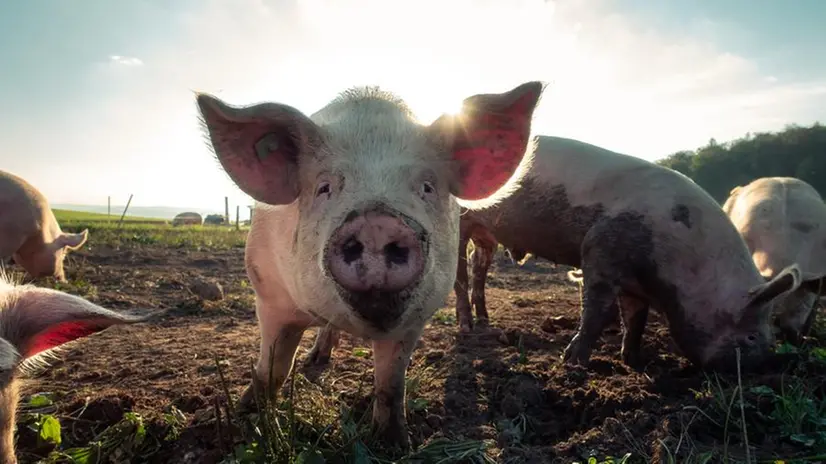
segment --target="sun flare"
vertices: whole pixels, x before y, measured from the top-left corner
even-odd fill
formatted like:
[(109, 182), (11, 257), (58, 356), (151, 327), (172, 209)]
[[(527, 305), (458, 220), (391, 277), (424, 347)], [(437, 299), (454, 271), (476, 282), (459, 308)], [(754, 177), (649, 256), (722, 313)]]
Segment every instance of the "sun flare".
[(450, 115), (455, 116), (461, 113), (463, 101), (462, 99), (451, 100), (447, 99), (435, 99), (425, 102), (415, 102), (414, 110), (422, 123), (429, 123), (444, 115)]

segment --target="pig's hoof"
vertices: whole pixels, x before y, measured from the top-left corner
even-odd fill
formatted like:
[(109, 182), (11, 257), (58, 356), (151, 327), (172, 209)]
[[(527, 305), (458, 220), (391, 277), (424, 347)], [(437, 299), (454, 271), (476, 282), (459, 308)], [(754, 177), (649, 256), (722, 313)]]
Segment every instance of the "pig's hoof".
[(244, 415), (250, 414), (258, 412), (258, 403), (256, 400), (255, 393), (254, 389), (252, 385), (248, 385), (242, 394), (237, 404), (237, 410), (239, 414)]
[(402, 423), (389, 425), (383, 428), (377, 428), (378, 430), (376, 437), (381, 447), (385, 448), (387, 450), (397, 451), (405, 454), (410, 448), (410, 443), (406, 425)]
[(564, 351), (562, 358), (563, 363), (570, 365), (574, 365), (585, 366), (590, 358), (589, 354), (580, 342), (577, 335), (574, 338)]
[(639, 370), (641, 366), (641, 358), (639, 352), (634, 351), (630, 350), (623, 350), (621, 353), (621, 357), (625, 365), (635, 370)]
[(313, 366), (321, 366), (329, 364), (331, 357), (330, 353), (323, 353), (319, 350), (314, 347), (304, 360), (303, 365), (308, 367)]
[(481, 328), (485, 328), (489, 327), (489, 319), (486, 317), (479, 317), (481, 318), (477, 318), (476, 325)]
[(461, 322), (460, 324), (459, 331), (464, 334), (469, 333), (472, 331), (472, 326), (473, 325), (468, 322)]

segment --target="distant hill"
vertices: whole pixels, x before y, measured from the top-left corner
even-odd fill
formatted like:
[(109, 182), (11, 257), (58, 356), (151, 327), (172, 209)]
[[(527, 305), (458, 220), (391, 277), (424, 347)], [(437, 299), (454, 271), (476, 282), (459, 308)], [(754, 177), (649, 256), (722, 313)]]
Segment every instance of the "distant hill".
[[(210, 214), (219, 214), (223, 215), (225, 211), (220, 211), (212, 209), (178, 207), (156, 206), (130, 206), (126, 216), (136, 216), (144, 218), (151, 218), (171, 220), (178, 214), (185, 212), (196, 212), (205, 217)], [(83, 205), (61, 204), (50, 204), (51, 208), (56, 209), (106, 214), (107, 210), (107, 205)], [(111, 212), (112, 216), (119, 218), (123, 211), (125, 205), (112, 205)], [(240, 213), (241, 221), (249, 219), (249, 211), (247, 207), (242, 207)], [(230, 212), (233, 222), (235, 212), (234, 207), (232, 207)]]

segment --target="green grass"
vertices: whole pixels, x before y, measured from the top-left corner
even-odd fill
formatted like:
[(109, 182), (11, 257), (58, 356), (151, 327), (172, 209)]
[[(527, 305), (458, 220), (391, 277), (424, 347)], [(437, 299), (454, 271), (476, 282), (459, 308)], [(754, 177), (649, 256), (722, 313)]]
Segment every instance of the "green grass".
[(248, 227), (243, 227), (238, 231), (234, 227), (220, 226), (186, 226), (174, 227), (168, 224), (134, 224), (125, 223), (120, 226), (115, 222), (111, 223), (101, 222), (69, 222), (60, 225), (64, 231), (78, 232), (84, 229), (89, 229), (89, 237), (88, 246), (108, 246), (112, 247), (129, 246), (150, 246), (166, 248), (186, 248), (195, 250), (212, 249), (225, 249), (239, 247), (243, 247), (245, 243)]
[(209, 225), (172, 227), (171, 222), (163, 219), (126, 216), (123, 223), (118, 222), (121, 216), (65, 210), (53, 210), (62, 230), (69, 232), (79, 232), (85, 229), (89, 230), (89, 240), (86, 246), (90, 247), (101, 246), (117, 247), (126, 246), (152, 246), (168, 248), (188, 248), (196, 250), (211, 249), (226, 249), (244, 246), (249, 227), (242, 227), (237, 231), (234, 226), (213, 226)]
[[(85, 223), (94, 222), (107, 222), (112, 221), (116, 222), (120, 220), (120, 213), (109, 215), (98, 213), (79, 211), (54, 209), (53, 212), (58, 222), (62, 225), (65, 223), (74, 223), (81, 222)], [(136, 222), (145, 223), (164, 224), (170, 221), (162, 219), (133, 216), (128, 215), (124, 217), (124, 222), (134, 223)]]

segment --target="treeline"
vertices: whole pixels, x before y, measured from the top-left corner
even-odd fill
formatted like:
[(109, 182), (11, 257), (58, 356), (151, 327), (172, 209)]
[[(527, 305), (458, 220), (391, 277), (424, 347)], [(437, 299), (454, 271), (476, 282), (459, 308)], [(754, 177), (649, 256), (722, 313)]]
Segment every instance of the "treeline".
[(723, 144), (717, 143), (713, 138), (706, 146), (694, 151), (680, 151), (656, 162), (685, 174), (702, 187), (720, 203), (724, 202), (732, 188), (739, 185), (744, 185), (757, 178), (780, 176), (796, 177), (809, 183), (826, 198), (826, 127), (816, 123), (812, 127), (788, 126), (782, 132), (749, 134), (742, 138)]

